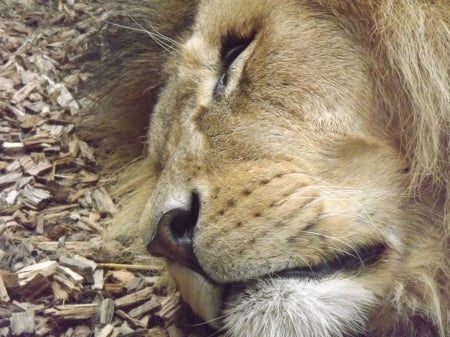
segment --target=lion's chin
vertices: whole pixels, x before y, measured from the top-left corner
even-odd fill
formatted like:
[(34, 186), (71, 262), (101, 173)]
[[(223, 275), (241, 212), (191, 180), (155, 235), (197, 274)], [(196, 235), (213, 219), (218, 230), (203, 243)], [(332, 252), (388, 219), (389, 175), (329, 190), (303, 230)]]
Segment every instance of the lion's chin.
[(200, 317), (211, 326), (215, 328), (221, 328), (221, 323), (218, 317), (219, 317), (221, 306), (223, 289), (192, 270), (175, 263), (168, 261), (167, 264), (168, 271), (174, 280), (185, 302), (188, 303), (192, 310)]
[(374, 301), (374, 294), (355, 279), (336, 274), (332, 276), (320, 279), (296, 278), (264, 278), (233, 289), (233, 286), (228, 291), (227, 305), (222, 314), (224, 318), (224, 328), (233, 336), (248, 336), (271, 337), (279, 336), (290, 337), (338, 337), (363, 335), (366, 328), (367, 316)]

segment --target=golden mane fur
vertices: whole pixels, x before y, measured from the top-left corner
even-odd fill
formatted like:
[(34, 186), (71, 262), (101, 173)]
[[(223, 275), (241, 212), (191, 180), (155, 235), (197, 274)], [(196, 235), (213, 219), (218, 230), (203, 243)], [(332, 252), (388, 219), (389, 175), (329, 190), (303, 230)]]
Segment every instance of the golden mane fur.
[[(403, 157), (410, 163), (409, 180), (409, 192), (419, 200), (425, 195), (432, 196), (427, 202), (438, 212), (437, 218), (443, 219), (439, 230), (446, 250), (444, 258), (428, 268), (431, 274), (425, 275), (422, 268), (415, 277), (415, 283), (405, 285), (413, 292), (420, 293), (424, 300), (424, 304), (401, 302), (395, 303), (405, 311), (416, 310), (424, 312), (436, 325), (439, 336), (444, 337), (450, 330), (449, 236), (450, 226), (450, 6), (448, 0), (311, 0), (310, 2), (331, 13), (339, 24), (353, 31), (367, 51), (367, 57), (372, 59), (371, 75), (386, 116), (386, 132), (395, 135)], [(161, 73), (164, 62), (173, 53), (179, 39), (187, 33), (196, 11), (197, 1), (168, 0), (146, 0), (137, 2), (120, 1), (109, 4), (110, 14), (99, 38), (104, 44), (104, 64), (100, 70), (101, 75), (95, 84), (99, 99), (95, 107), (95, 128), (90, 127), (89, 119), (84, 120), (86, 137), (96, 144), (104, 157), (106, 174), (115, 174), (117, 183), (113, 190), (122, 210), (116, 217), (108, 235), (112, 238), (117, 238), (128, 246), (139, 236), (138, 229), (139, 216), (147, 201), (154, 178), (147, 168), (153, 165), (145, 156), (145, 139), (148, 114), (156, 100), (163, 81)], [(416, 265), (427, 265), (427, 256), (414, 251)], [(379, 336), (389, 336), (383, 331), (379, 331)]]

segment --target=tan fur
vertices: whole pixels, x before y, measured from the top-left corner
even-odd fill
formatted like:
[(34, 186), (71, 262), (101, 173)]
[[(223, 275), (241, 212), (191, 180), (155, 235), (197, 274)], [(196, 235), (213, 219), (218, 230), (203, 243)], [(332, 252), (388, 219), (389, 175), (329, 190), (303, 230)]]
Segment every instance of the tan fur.
[[(106, 54), (108, 72), (103, 103), (103, 112), (126, 116), (117, 133), (100, 133), (112, 151), (122, 143), (131, 126), (135, 146), (148, 109), (153, 106), (146, 155), (121, 171), (117, 194), (124, 202), (110, 235), (129, 243), (144, 233), (146, 243), (153, 239), (160, 217), (174, 206), (188, 208), (193, 190), (200, 195), (200, 217), (195, 229), (194, 253), (209, 279), (197, 281), (199, 276), (171, 264), (171, 272), (194, 310), (206, 319), (215, 319), (221, 307), (226, 317), (222, 325), (232, 337), (255, 334), (262, 336), (342, 336), (359, 332), (372, 337), (403, 336), (447, 336), (449, 329), (449, 272), (450, 80), (450, 6), (448, 1), (389, 0), (373, 1), (294, 0), (217, 1), (192, 2), (147, 0), (136, 6), (120, 2), (125, 22), (118, 16), (108, 19), (132, 28), (105, 30), (110, 50)], [(389, 247), (382, 261), (356, 275), (338, 274), (322, 283), (301, 282), (287, 285), (300, 294), (309, 293), (321, 303), (322, 290), (337, 289), (330, 292), (330, 302), (349, 301), (347, 316), (339, 316), (339, 307), (328, 306), (322, 311), (324, 322), (329, 313), (336, 323), (320, 323), (316, 306), (288, 296), (286, 311), (296, 321), (297, 308), (305, 308), (304, 329), (284, 322), (284, 311), (263, 309), (282, 281), (263, 282), (263, 276), (283, 269), (317, 265), (342, 253), (351, 254), (363, 247), (381, 244)], [(225, 34), (246, 37), (254, 32), (255, 38), (229, 69), (229, 81), (221, 99), (211, 95), (222, 70), (220, 51)], [(259, 305), (249, 306), (237, 294), (224, 304), (217, 303), (225, 287), (238, 281)], [(350, 283), (360, 292), (353, 302), (345, 292)], [(258, 331), (262, 318), (259, 307), (270, 322), (267, 329)], [(127, 151), (124, 161), (143, 150)], [(164, 82), (164, 87), (157, 97), (154, 90)], [(247, 316), (253, 327), (239, 320)], [(136, 29), (147, 28), (154, 37)], [(204, 291), (205, 300), (194, 291)], [(162, 41), (166, 50), (158, 48)], [(257, 287), (248, 280), (257, 280)]]

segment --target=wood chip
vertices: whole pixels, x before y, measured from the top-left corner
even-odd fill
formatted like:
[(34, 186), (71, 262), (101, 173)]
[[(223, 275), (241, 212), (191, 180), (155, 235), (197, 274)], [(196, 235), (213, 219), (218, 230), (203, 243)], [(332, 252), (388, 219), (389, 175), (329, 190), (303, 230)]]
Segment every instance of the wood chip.
[(112, 215), (116, 213), (116, 209), (112, 200), (112, 199), (104, 188), (99, 188), (94, 191), (93, 196), (97, 206), (97, 209), (103, 214)]
[(107, 324), (111, 323), (113, 318), (114, 312), (114, 301), (110, 299), (104, 299), (101, 304), (100, 307), (100, 323), (103, 324)]
[(181, 298), (180, 294), (178, 292), (174, 294), (171, 294), (165, 298), (161, 302), (161, 310), (158, 311), (157, 314), (164, 319), (166, 326), (170, 325), (177, 321), (181, 318), (181, 308), (180, 304)]
[(22, 176), (22, 174), (18, 172), (11, 172), (13, 173), (9, 173), (0, 175), (0, 188), (3, 188), (9, 185), (16, 183), (18, 179)]
[(114, 325), (110, 324), (108, 324), (104, 326), (96, 336), (97, 337), (106, 337), (110, 336), (114, 329)]
[(61, 265), (69, 267), (70, 269), (79, 274), (89, 282), (92, 283), (93, 281), (93, 273), (97, 266), (96, 263), (85, 258), (80, 256), (68, 257), (70, 256), (62, 256), (58, 259)]
[(95, 284), (91, 287), (94, 289), (98, 290), (102, 290), (104, 286), (104, 270), (102, 269), (96, 269), (93, 275), (94, 283)]
[(16, 104), (21, 102), (37, 87), (37, 83), (36, 82), (32, 82), (30, 83), (29, 83), (23, 87), (13, 95), (12, 100), (12, 102)]
[(24, 312), (12, 313), (11, 318), (11, 332), (13, 336), (22, 336), (26, 334), (31, 334), (35, 332), (34, 319), (35, 315), (33, 311), (26, 311)]
[(182, 337), (183, 335), (183, 333), (176, 327), (172, 325), (167, 328), (167, 330), (169, 337)]
[(31, 208), (35, 210), (40, 210), (44, 208), (52, 198), (51, 193), (46, 190), (32, 187), (34, 186), (26, 185), (22, 192), (24, 203)]
[(0, 270), (0, 277), (1, 277), (6, 288), (15, 288), (19, 286), (19, 279), (17, 273), (15, 273), (3, 270)]
[(149, 329), (148, 334), (147, 336), (156, 337), (168, 337), (168, 334), (166, 330), (161, 328), (151, 328), (153, 329)]
[(33, 277), (39, 274), (45, 277), (49, 276), (54, 274), (58, 265), (56, 261), (47, 261), (28, 266), (20, 269), (17, 273), (19, 280), (19, 285), (21, 286), (25, 284), (30, 281)]
[(0, 275), (0, 301), (5, 302), (9, 302), (10, 300), (10, 298), (7, 290), (6, 287), (5, 283), (1, 274)]
[(134, 318), (140, 318), (144, 315), (152, 312), (155, 311), (161, 307), (161, 305), (156, 299), (152, 297), (150, 300), (137, 307), (136, 307), (129, 311), (129, 315)]
[(141, 302), (145, 300), (150, 299), (153, 294), (153, 289), (154, 288), (148, 287), (138, 291), (124, 296), (115, 300), (115, 305), (117, 308), (121, 308), (125, 307)]
[(31, 302), (42, 295), (42, 294), (46, 293), (51, 290), (51, 284), (48, 279), (44, 276), (42, 274), (38, 273), (21, 285), (17, 291), (22, 296), (26, 299)]
[(143, 323), (136, 319), (130, 316), (125, 312), (122, 310), (117, 310), (116, 313), (118, 316), (124, 319), (131, 324), (136, 327), (146, 328)]
[(70, 320), (82, 320), (94, 317), (98, 309), (98, 304), (94, 303), (90, 304), (78, 304), (58, 305), (53, 308), (47, 309), (46, 308), (45, 313), (57, 319)]

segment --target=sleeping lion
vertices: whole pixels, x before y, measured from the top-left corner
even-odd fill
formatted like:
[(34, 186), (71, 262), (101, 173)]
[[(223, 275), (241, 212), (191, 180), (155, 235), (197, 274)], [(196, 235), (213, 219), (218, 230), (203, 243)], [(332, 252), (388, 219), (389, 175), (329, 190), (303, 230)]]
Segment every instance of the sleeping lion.
[(146, 133), (145, 154), (124, 169), (118, 188), (123, 196), (122, 211), (110, 233), (135, 246), (141, 237), (149, 253), (166, 258), (169, 271), (187, 304), (204, 320), (230, 337), (400, 337), (449, 336), (450, 298), (449, 268), (450, 30), (450, 3), (446, 0), (226, 0), (185, 1), (181, 0), (149, 0), (108, 4), (112, 9), (105, 33), (104, 111), (108, 121), (102, 147), (112, 161), (139, 155), (142, 132)]

